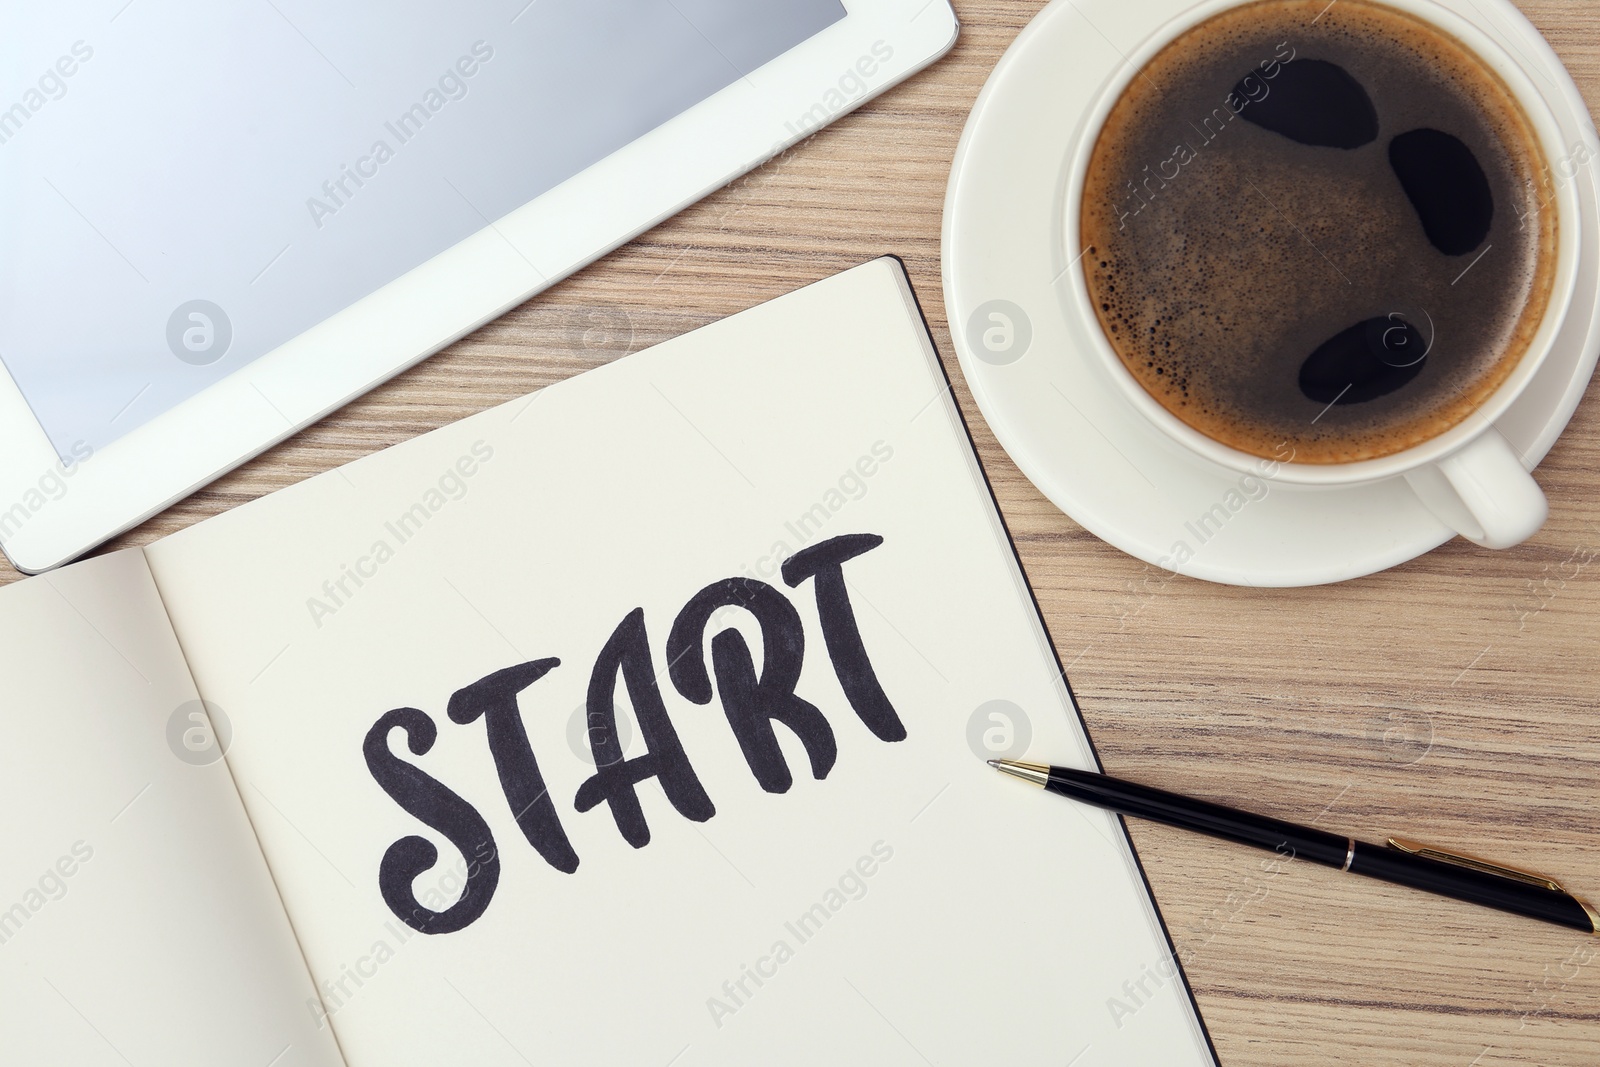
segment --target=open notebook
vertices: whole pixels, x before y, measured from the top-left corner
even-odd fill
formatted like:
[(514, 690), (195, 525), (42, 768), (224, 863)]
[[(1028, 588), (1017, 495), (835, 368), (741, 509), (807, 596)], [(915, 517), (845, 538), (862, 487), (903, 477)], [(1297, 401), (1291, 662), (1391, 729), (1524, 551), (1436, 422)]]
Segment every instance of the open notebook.
[(1212, 1064), (1208, 1042), (1119, 821), (1003, 779), (979, 757), (1009, 754), (1093, 767), (1093, 755), (899, 264), (886, 258), (246, 505), (149, 546), (95, 559), (0, 590), (0, 668), (7, 682), (0, 764), (0, 1046), (5, 1064), (381, 1067), (548, 1064)]

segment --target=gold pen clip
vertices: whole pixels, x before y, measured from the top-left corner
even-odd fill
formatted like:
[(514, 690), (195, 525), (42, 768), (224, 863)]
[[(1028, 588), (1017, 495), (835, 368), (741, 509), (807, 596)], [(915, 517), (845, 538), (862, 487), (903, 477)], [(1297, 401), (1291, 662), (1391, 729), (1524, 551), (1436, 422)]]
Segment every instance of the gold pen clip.
[(1494, 862), (1468, 854), (1451, 852), (1408, 839), (1391, 837), (1387, 841), (1388, 846), (1404, 852), (1430, 859), (1449, 863), (1486, 873), (1500, 876), (1561, 893), (1567, 892), (1559, 882), (1544, 875)]

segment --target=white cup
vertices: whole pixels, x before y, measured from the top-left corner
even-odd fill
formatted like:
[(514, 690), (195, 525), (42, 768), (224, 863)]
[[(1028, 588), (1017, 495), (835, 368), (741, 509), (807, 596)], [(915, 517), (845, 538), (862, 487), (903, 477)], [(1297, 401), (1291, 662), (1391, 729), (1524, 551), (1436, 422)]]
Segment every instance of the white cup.
[[(1549, 354), (1573, 298), (1581, 235), (1576, 182), (1558, 183), (1543, 210), (1555, 212), (1556, 258), (1549, 304), (1525, 352), (1505, 381), (1472, 415), (1446, 431), (1416, 446), (1379, 458), (1337, 464), (1277, 463), (1273, 481), (1310, 490), (1348, 487), (1402, 476), (1432, 514), (1467, 539), (1488, 548), (1507, 548), (1528, 539), (1544, 523), (1549, 505), (1523, 459), (1493, 425), (1523, 392)], [(1119, 66), (1080, 126), (1069, 161), (1065, 225), (1070, 260), (1083, 246), (1077, 231), (1089, 159), (1106, 117), (1129, 83), (1165, 45), (1205, 20), (1252, 0), (1206, 0), (1163, 25)], [(1098, 363), (1134, 407), (1184, 449), (1228, 470), (1259, 475), (1262, 457), (1229, 447), (1199, 432), (1170, 413), (1134, 377), (1100, 329), (1081, 266), (1066, 289), (1077, 313), (1095, 327), (1089, 331)], [(1502, 78), (1528, 117), (1547, 162), (1560, 159), (1563, 151), (1560, 129), (1549, 105), (1521, 66), (1481, 29), (1433, 0), (1380, 0), (1384, 5), (1421, 18), (1462, 43)]]

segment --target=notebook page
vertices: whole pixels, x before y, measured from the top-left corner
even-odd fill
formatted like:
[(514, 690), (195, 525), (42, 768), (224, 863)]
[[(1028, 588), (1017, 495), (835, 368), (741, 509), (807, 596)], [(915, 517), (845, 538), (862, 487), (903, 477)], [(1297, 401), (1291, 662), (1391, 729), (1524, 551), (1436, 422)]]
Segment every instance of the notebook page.
[(304, 1004), (312, 992), (308, 974), (171, 629), (141, 552), (129, 549), (0, 589), (0, 677), (6, 678), (5, 742), (0, 749), (0, 1051), (4, 1064), (126, 1067), (128, 1063), (202, 1067), (219, 1064), (332, 1067), (344, 1061)]
[[(207, 521), (146, 550), (204, 694), (226, 708), (237, 729), (230, 761), (351, 1067), (442, 1063), (885, 1064), (1032, 1062), (1207, 1064), (1212, 1059), (1116, 820), (999, 777), (979, 757), (1006, 753), (1088, 766), (1091, 756), (897, 264), (883, 259)], [(1129, 1018), (1108, 1006), (1146, 973), (1139, 1010)], [(1049, 966), (1018, 966), (1017, 952), (1039, 953)]]

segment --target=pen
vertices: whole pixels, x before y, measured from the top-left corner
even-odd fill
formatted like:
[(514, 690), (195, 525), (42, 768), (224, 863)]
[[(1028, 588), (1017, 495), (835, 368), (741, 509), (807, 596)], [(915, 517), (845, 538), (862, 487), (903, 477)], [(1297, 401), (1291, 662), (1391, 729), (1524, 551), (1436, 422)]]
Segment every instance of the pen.
[(991, 758), (990, 767), (1066, 797), (1106, 809), (1315, 862), (1331, 867), (1592, 933), (1600, 933), (1600, 914), (1589, 904), (1567, 892), (1559, 882), (1530, 872), (1391, 836), (1384, 846), (1121, 780), (1096, 772)]

